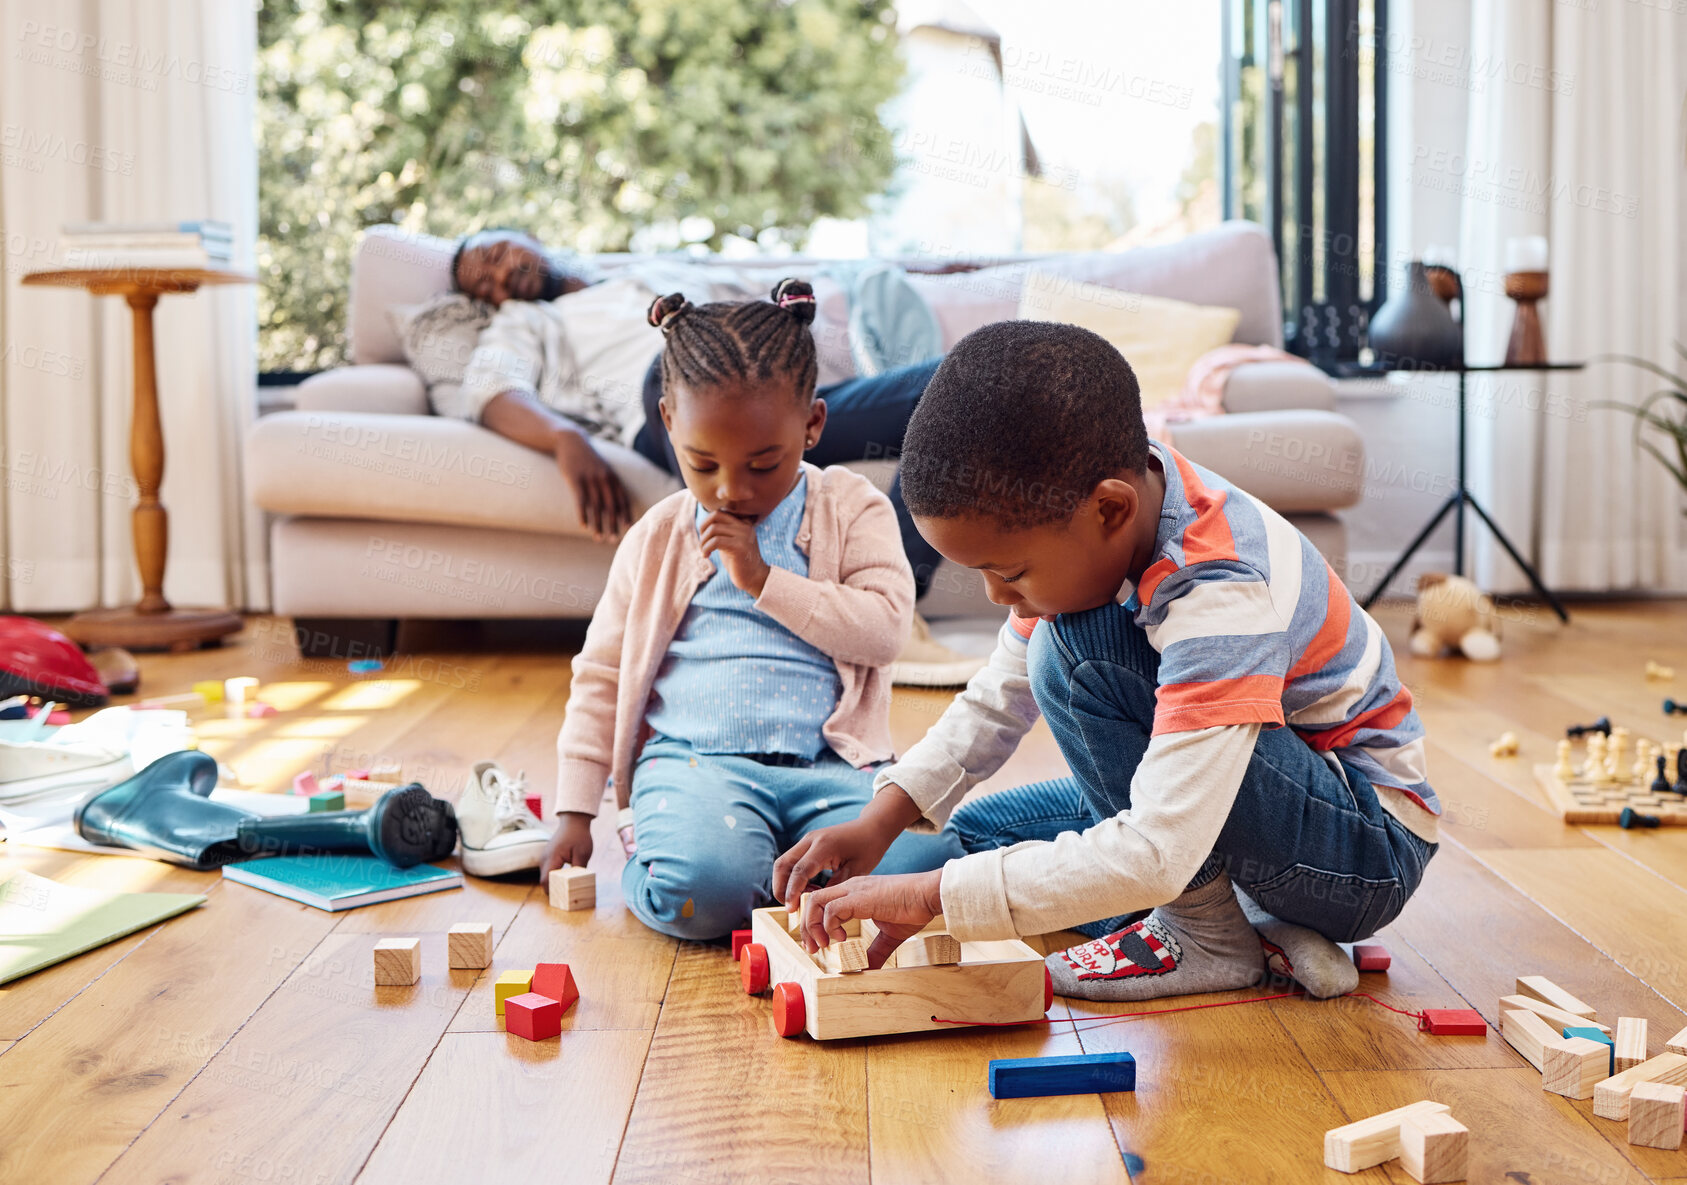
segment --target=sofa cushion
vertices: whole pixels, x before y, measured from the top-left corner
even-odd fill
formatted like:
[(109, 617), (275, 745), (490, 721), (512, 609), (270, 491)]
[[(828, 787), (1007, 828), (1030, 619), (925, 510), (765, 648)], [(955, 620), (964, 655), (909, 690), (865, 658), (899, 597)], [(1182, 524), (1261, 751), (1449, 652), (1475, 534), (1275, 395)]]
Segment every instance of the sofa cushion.
[(456, 241), (404, 230), (391, 224), (368, 228), (352, 256), (347, 329), (352, 363), (401, 363), (404, 357), (399, 336), (386, 312), (391, 306), (421, 302), (451, 290), (450, 261), (456, 249)]
[[(259, 418), (247, 441), (247, 478), (250, 497), (266, 511), (287, 514), (453, 524), (589, 537), (580, 523), (574, 493), (549, 457), (474, 425), (444, 417), (290, 411)], [(598, 441), (595, 446), (628, 487), (637, 514), (679, 487), (676, 480), (630, 449)]]
[(1108, 340), (1129, 362), (1139, 385), (1141, 407), (1149, 410), (1178, 397), (1195, 362), (1213, 349), (1230, 342), (1240, 315), (1236, 309), (1202, 305), (1067, 280), (1057, 273), (1034, 268), (1027, 272), (1017, 313), (1020, 319), (1068, 323), (1086, 328)]
[(428, 396), (420, 376), (406, 365), (371, 364), (336, 368), (313, 375), (302, 382), (294, 391), (294, 408), (309, 412), (355, 412), (385, 415), (424, 414), (429, 410)]
[(490, 304), (472, 299), (460, 293), (444, 293), (417, 304), (389, 306), (387, 314), (397, 334), (408, 365), (420, 375), (430, 394), (441, 383), (460, 384), (481, 332), (491, 321), (494, 310)]
[(1333, 411), (1335, 406), (1335, 389), (1333, 381), (1321, 370), (1305, 362), (1272, 361), (1247, 363), (1232, 370), (1223, 389), (1223, 410), (1232, 413), (1249, 413), (1299, 409)]
[(1309, 410), (1235, 414), (1169, 425), (1173, 446), (1193, 461), (1225, 477), (1282, 514), (1333, 510), (1353, 505), (1362, 499), (1365, 450), (1356, 425), (1348, 418), (1332, 412)]

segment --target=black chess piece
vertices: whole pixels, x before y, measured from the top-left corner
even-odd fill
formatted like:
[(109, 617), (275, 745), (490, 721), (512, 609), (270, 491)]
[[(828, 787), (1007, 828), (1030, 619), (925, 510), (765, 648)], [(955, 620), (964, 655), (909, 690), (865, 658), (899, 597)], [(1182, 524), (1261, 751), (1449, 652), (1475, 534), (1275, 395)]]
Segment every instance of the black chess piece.
[(1651, 794), (1660, 795), (1671, 793), (1672, 789), (1666, 774), (1667, 757), (1661, 754), (1656, 757), (1656, 776), (1652, 782), (1650, 788)]
[(1632, 807), (1624, 807), (1619, 818), (1619, 826), (1624, 829), (1646, 829), (1657, 828), (1662, 824), (1659, 816), (1650, 815), (1635, 811)]
[(1611, 733), (1612, 728), (1609, 716), (1601, 716), (1598, 720), (1590, 724), (1582, 725), (1571, 725), (1566, 728), (1566, 737), (1571, 738), (1579, 738), (1587, 734), (1595, 732), (1602, 733), (1608, 737)]
[(1672, 788), (1674, 793), (1687, 797), (1687, 746), (1677, 750), (1677, 774), (1676, 781)]
[(1687, 715), (1687, 704), (1677, 702), (1672, 698), (1666, 698), (1663, 700), (1662, 709), (1666, 715), (1675, 714), (1680, 714)]

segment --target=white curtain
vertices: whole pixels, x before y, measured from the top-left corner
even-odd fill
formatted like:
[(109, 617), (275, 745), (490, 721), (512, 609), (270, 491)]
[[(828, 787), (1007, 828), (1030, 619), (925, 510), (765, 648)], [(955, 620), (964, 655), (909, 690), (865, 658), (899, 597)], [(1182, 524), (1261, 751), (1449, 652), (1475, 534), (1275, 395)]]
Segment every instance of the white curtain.
[[(0, 498), (1, 606), (13, 612), (52, 612), (131, 603), (140, 595), (129, 526), (135, 491), (129, 463), (132, 375), (131, 313), (121, 298), (19, 284), (25, 273), (63, 266), (59, 228), (69, 221), (224, 220), (235, 228), (235, 268), (252, 270), (257, 204), (254, 110), (255, 17), (252, 5), (218, 0), (0, 0), (0, 227), (7, 261), (0, 296)], [(155, 313), (157, 376), (167, 463), (160, 496), (170, 515), (166, 596), (175, 604), (265, 609), (269, 588), (263, 522), (242, 491), (242, 443), (255, 412), (255, 298), (252, 286), (229, 286), (160, 297)]]
[[(1687, 340), (1687, 168), (1683, 101), (1687, 94), (1687, 20), (1664, 4), (1544, 4), (1537, 0), (1474, 0), (1471, 39), (1472, 78), (1460, 254), (1467, 290), (1467, 358), (1476, 364), (1503, 360), (1514, 305), (1503, 294), (1505, 240), (1514, 235), (1541, 234), (1548, 238), (1551, 292), (1541, 311), (1550, 359), (1581, 360), (1608, 353), (1637, 354), (1679, 373), (1687, 370), (1673, 343)], [(1600, 364), (1573, 376), (1511, 373), (1471, 381), (1471, 487), (1525, 553), (1534, 552), (1548, 587), (1565, 591), (1687, 590), (1687, 499), (1660, 464), (1634, 447), (1632, 416), (1594, 404), (1613, 400), (1633, 405), (1660, 384), (1634, 368)], [(1473, 531), (1476, 578), (1491, 590), (1521, 591), (1526, 581), (1480, 525)]]

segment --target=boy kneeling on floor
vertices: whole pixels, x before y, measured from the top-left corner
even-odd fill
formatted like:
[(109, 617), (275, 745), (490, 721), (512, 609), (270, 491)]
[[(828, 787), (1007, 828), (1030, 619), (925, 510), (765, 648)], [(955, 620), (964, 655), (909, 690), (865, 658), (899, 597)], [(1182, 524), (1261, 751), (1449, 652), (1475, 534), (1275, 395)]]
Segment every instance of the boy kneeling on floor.
[[(943, 362), (910, 422), (902, 455), (903, 492), (920, 531), (949, 559), (981, 571), (992, 600), (1012, 609), (990, 661), (921, 742), (875, 778), (875, 797), (858, 819), (808, 834), (776, 861), (773, 888), (792, 909), (812, 878), (828, 871), (870, 869), (905, 827), (948, 823), (970, 853), (931, 873), (839, 878), (813, 896), (804, 932), (811, 948), (842, 937), (844, 921), (872, 917), (881, 927), (871, 966), (939, 912), (962, 941), (1042, 933), (1075, 926), (1098, 938), (1047, 959), (1058, 993), (1092, 999), (1132, 1000), (1245, 987), (1258, 982), (1267, 960), (1320, 997), (1352, 990), (1358, 973), (1336, 943), (1368, 937), (1399, 914), (1436, 849), (1439, 803), (1425, 776), (1423, 729), (1382, 632), (1306, 538), (1258, 499), (1146, 436), (1136, 379), (1126, 360), (1100, 336), (1070, 325), (1006, 321), (969, 334)], [(956, 809), (966, 792), (1001, 766), (1040, 714), (1047, 720), (1073, 775), (980, 798)]]

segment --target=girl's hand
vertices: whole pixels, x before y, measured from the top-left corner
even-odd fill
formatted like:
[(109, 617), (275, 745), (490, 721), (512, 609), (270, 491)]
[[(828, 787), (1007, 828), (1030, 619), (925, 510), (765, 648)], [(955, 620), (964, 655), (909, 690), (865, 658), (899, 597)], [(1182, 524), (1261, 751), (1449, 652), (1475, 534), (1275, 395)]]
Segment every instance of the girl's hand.
[(869, 969), (879, 969), (902, 942), (925, 927), (941, 912), (941, 869), (925, 873), (860, 877), (813, 892), (809, 898), (809, 913), (803, 920), (804, 947), (810, 952), (848, 937), (843, 924), (849, 920), (872, 919), (880, 931), (868, 950)]
[(760, 597), (770, 572), (770, 567), (763, 558), (757, 541), (754, 522), (718, 510), (705, 518), (700, 531), (702, 550), (705, 557), (718, 549), (722, 563), (735, 586), (753, 597)]
[(586, 868), (592, 853), (593, 843), (590, 830), (593, 816), (575, 812), (566, 812), (559, 816), (557, 829), (552, 833), (539, 869), (539, 883), (548, 890), (550, 873), (565, 864), (578, 868)]

